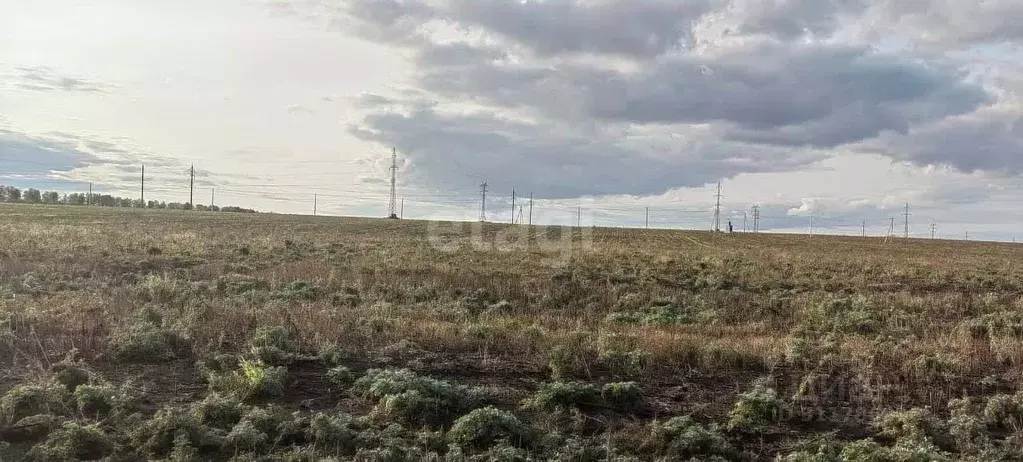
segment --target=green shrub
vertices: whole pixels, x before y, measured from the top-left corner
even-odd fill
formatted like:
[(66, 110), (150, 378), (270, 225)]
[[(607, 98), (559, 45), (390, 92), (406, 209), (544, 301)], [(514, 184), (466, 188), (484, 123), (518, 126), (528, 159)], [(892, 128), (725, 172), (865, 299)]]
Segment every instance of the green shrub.
[(605, 441), (600, 441), (599, 437), (595, 439), (586, 439), (578, 437), (572, 437), (567, 439), (557, 438), (556, 446), (552, 446), (546, 459), (552, 462), (590, 462), (611, 461), (622, 462), (622, 459), (611, 450), (609, 448)]
[(950, 417), (948, 425), (951, 437), (955, 440), (956, 446), (962, 454), (974, 454), (989, 450), (992, 446), (987, 428), (976, 407), (970, 398), (954, 399), (949, 402)]
[(242, 420), (232, 428), (225, 438), (225, 444), (236, 451), (244, 451), (242, 450), (255, 451), (267, 444), (270, 437), (264, 432), (257, 428), (253, 422), (249, 420)]
[(111, 454), (115, 446), (112, 440), (97, 424), (89, 425), (83, 425), (73, 422), (67, 422), (59, 429), (50, 434), (46, 441), (33, 448), (28, 455), (29, 460), (54, 461), (97, 460)]
[(282, 288), (275, 294), (275, 298), (291, 301), (315, 301), (320, 297), (321, 289), (312, 283), (307, 281), (295, 281), (288, 284)]
[(611, 350), (603, 350), (599, 353), (598, 360), (609, 367), (614, 373), (619, 374), (630, 375), (639, 373), (650, 363), (650, 353), (639, 349), (627, 350), (629, 351), (613, 349)]
[(916, 408), (905, 411), (888, 412), (875, 418), (874, 424), (880, 431), (880, 435), (899, 440), (919, 441), (943, 439), (945, 434), (942, 424), (927, 410)]
[(344, 453), (350, 453), (356, 449), (355, 442), (359, 429), (350, 415), (340, 413), (332, 415), (321, 413), (312, 416), (309, 428), (309, 438), (320, 448), (328, 449), (333, 452)]
[(738, 400), (729, 413), (728, 427), (731, 431), (736, 429), (750, 431), (756, 430), (760, 426), (772, 420), (776, 411), (780, 409), (781, 403), (775, 390), (769, 387), (769, 382), (765, 377), (754, 382), (754, 388), (747, 392), (740, 394)]
[(874, 462), (881, 461), (904, 462), (934, 462), (951, 461), (947, 454), (942, 452), (927, 440), (922, 441), (900, 440), (892, 447), (883, 446), (872, 440), (860, 440), (846, 445), (842, 450), (839, 457), (842, 462)]
[(39, 414), (23, 418), (4, 430), (2, 439), (14, 443), (20, 443), (40, 440), (45, 437), (53, 430), (57, 428), (61, 425), (61, 419), (56, 416), (48, 414)]
[(139, 363), (158, 363), (173, 360), (189, 349), (187, 341), (177, 333), (147, 319), (143, 319), (114, 332), (109, 340), (109, 347), (114, 357), (121, 361)]
[(406, 423), (421, 423), (431, 425), (436, 425), (448, 422), (464, 410), (467, 404), (464, 391), (445, 381), (419, 376), (407, 369), (393, 369), (383, 370), (375, 369), (367, 372), (365, 376), (354, 382), (353, 389), (367, 397), (377, 401), (377, 406), (374, 410), (375, 415), (394, 419)]
[(88, 369), (80, 362), (72, 361), (69, 357), (55, 364), (51, 367), (51, 371), (54, 375), (56, 382), (66, 387), (69, 392), (73, 392), (78, 386), (89, 382), (91, 375)]
[(29, 384), (17, 386), (7, 392), (0, 400), (0, 416), (8, 422), (15, 422), (26, 417), (39, 414), (61, 413), (64, 409), (64, 402), (67, 396), (67, 390), (62, 386), (55, 384), (44, 383), (46, 384)]
[(413, 389), (400, 393), (386, 396), (380, 400), (374, 410), (374, 415), (393, 421), (412, 424), (440, 425), (448, 421), (456, 415), (460, 410), (457, 400), (450, 400), (443, 396), (427, 394), (419, 390)]
[(447, 435), (450, 442), (463, 448), (483, 449), (489, 447), (501, 439), (512, 442), (519, 446), (529, 443), (532, 438), (532, 429), (512, 414), (492, 407), (488, 407), (474, 410), (456, 420)]
[(610, 383), (603, 386), (601, 390), (601, 397), (605, 404), (619, 410), (626, 411), (631, 411), (640, 407), (643, 403), (644, 393), (642, 389), (634, 382), (622, 382), (618, 383)]
[(119, 390), (109, 385), (80, 385), (75, 390), (73, 394), (77, 408), (82, 415), (93, 417), (105, 416), (112, 412), (119, 400)]
[(731, 455), (733, 450), (727, 440), (720, 432), (713, 428), (709, 429), (688, 416), (673, 418), (665, 422), (656, 421), (650, 424), (650, 435), (645, 446), (659, 456), (677, 460), (695, 456)]
[(353, 384), (355, 380), (354, 374), (347, 368), (343, 366), (337, 366), (328, 370), (327, 375), (328, 382), (336, 389), (339, 390), (343, 389)]
[(132, 447), (153, 458), (162, 458), (174, 453), (188, 454), (194, 452), (206, 452), (219, 450), (223, 443), (222, 438), (200, 423), (194, 412), (188, 409), (172, 407), (161, 408), (152, 418), (125, 427), (129, 428), (128, 437)]
[(252, 354), (261, 361), (266, 364), (275, 366), (284, 365), (290, 362), (296, 356), (294, 353), (297, 349), (291, 333), (288, 329), (280, 326), (274, 326), (270, 327), (262, 327), (258, 328), (249, 343)]
[(985, 419), (989, 424), (999, 428), (1017, 431), (1023, 430), (1023, 398), (1023, 394), (1018, 393), (1014, 396), (1001, 394), (990, 397), (985, 406), (983, 413)]
[(320, 350), (318, 356), (319, 360), (324, 364), (330, 367), (338, 366), (342, 365), (347, 356), (344, 348), (339, 343), (332, 343), (323, 346)]
[(526, 400), (523, 404), (526, 409), (551, 410), (561, 408), (593, 406), (600, 403), (600, 393), (594, 386), (577, 382), (552, 382), (542, 384), (532, 397)]
[(243, 359), (240, 363), (239, 369), (227, 372), (213, 372), (208, 374), (207, 379), (212, 390), (227, 394), (242, 400), (264, 397), (275, 397), (283, 395), (287, 373), (287, 369), (282, 366), (274, 367), (268, 366), (257, 360), (251, 361)]
[(206, 396), (203, 400), (196, 403), (192, 406), (192, 411), (198, 422), (204, 425), (225, 430), (230, 430), (240, 421), (245, 411), (244, 405), (234, 396), (226, 396), (214, 392)]

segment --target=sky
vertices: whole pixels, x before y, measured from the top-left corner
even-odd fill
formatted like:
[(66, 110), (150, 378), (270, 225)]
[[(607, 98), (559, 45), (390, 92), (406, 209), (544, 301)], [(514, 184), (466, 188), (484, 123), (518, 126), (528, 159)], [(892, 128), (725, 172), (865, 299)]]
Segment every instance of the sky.
[(397, 191), (406, 218), (476, 220), (480, 213), (480, 183), (487, 182), (487, 220), (528, 220), (529, 195), (533, 195), (533, 223), (711, 229), (717, 182), (721, 182), (721, 223), (752, 227), (752, 205), (761, 207), (761, 231), (810, 233), (883, 235), (903, 232), (907, 202), (912, 236), (954, 239), (1010, 240), (1023, 237), (1023, 119), (1020, 114), (1023, 79), (1023, 3), (1017, 1), (883, 0), (195, 0), (142, 2), (131, 0), (0, 0), (0, 184), (71, 192), (88, 190), (137, 198), (144, 163), (147, 200), (188, 202), (190, 165), (196, 168), (195, 203), (244, 206), (275, 213), (313, 213), (328, 215), (386, 216), (392, 147), (398, 151)]

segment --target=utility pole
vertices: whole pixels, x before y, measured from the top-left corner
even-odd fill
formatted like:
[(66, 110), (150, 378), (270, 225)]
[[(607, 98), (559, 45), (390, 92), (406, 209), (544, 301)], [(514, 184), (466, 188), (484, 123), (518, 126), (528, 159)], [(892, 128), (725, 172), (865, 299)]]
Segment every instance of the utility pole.
[(753, 227), (752, 229), (754, 233), (759, 233), (760, 209), (760, 205), (753, 205), (751, 210), (753, 215)]
[(486, 221), (486, 196), (488, 184), (485, 180), (484, 182), (480, 184), (481, 196), (481, 200), (480, 219), (481, 223)]
[(390, 168), (391, 173), (390, 192), (388, 212), (388, 218), (393, 219), (397, 219), (396, 200), (396, 183), (397, 159), (396, 148), (392, 147), (392, 164)]
[(93, 185), (90, 181), (89, 186), (89, 194), (87, 198), (87, 204), (85, 205), (92, 205), (93, 187)]
[(195, 210), (194, 203), (194, 164), (192, 164), (190, 171), (190, 191), (189, 210)]
[(905, 220), (904, 231), (904, 238), (909, 238), (909, 220), (910, 212), (909, 203), (907, 202), (905, 206), (904, 216)]
[(965, 235), (965, 240), (968, 241), (969, 239), (969, 235), (968, 230), (966, 230)]
[(720, 204), (722, 195), (721, 194), (721, 183), (722, 182), (718, 181), (717, 186), (717, 191), (715, 196), (716, 200), (715, 213), (715, 231), (720, 231)]
[(866, 221), (865, 218), (862, 222), (861, 229), (861, 235), (862, 237), (866, 237), (865, 226), (866, 228)]
[(515, 225), (515, 205), (516, 193), (514, 187), (512, 192), (511, 219), (511, 223)]
[(314, 194), (314, 204), (313, 215), (314, 217), (318, 215), (317, 214), (318, 210), (317, 211), (318, 203), (318, 194)]
[(401, 201), (400, 212), (399, 219), (403, 219), (404, 200), (404, 198), (402, 198)]
[(745, 234), (748, 230), (747, 225), (747, 212), (744, 211), (743, 214), (743, 231)]
[(145, 194), (145, 167), (143, 163), (141, 173), (141, 207), (146, 209)]
[(531, 191), (529, 198), (529, 208), (528, 221), (528, 225), (531, 226), (532, 225), (533, 207), (533, 194)]
[(210, 207), (210, 211), (214, 211), (215, 201), (215, 188), (211, 186), (211, 196)]
[(887, 242), (889, 238), (893, 237), (894, 231), (894, 222), (895, 218), (894, 217), (890, 217), (890, 226), (884, 242)]
[(645, 229), (649, 229), (649, 207), (646, 207), (645, 216)]
[(930, 225), (931, 239), (933, 240), (935, 237), (936, 228), (936, 224), (935, 223), (931, 223)]
[(581, 228), (581, 206), (578, 206), (577, 209), (577, 227)]

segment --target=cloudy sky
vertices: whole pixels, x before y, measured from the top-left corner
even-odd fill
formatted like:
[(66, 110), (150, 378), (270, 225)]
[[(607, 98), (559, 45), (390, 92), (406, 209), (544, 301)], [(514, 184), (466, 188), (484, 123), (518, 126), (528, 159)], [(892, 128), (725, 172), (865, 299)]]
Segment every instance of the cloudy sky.
[(1023, 236), (1023, 121), (1019, 114), (1023, 84), (1023, 2), (1004, 0), (977, 3), (946, 0), (272, 0), (141, 2), (133, 0), (0, 0), (0, 183), (68, 191), (88, 189), (137, 196), (141, 164), (146, 164), (147, 200), (188, 201), (188, 165), (197, 167), (197, 203), (209, 203), (210, 188), (216, 188), (216, 201), (286, 213), (311, 213), (315, 193), (321, 214), (381, 216), (386, 213), (391, 146), (400, 152), (399, 196), (405, 199), (405, 217), (472, 219), (478, 217), (480, 182), (489, 182), (488, 219), (511, 220), (510, 191), (534, 196), (534, 222), (643, 226), (648, 206), (651, 226), (709, 229), (716, 181), (722, 180), (723, 214), (739, 228), (752, 204), (762, 207), (762, 230), (807, 232), (812, 215), (816, 233), (860, 233), (864, 220), (869, 235), (887, 234), (893, 216), (901, 234), (903, 205), (911, 203), (911, 234), (928, 237), (933, 222), (940, 237), (1008, 240)]

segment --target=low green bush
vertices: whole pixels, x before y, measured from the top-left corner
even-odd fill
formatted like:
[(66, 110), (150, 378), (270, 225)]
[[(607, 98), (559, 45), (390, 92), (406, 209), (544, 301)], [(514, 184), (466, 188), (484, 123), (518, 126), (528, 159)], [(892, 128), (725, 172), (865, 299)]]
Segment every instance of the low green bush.
[(141, 319), (114, 332), (110, 337), (108, 347), (115, 358), (121, 361), (136, 363), (157, 363), (169, 361), (187, 353), (190, 347), (186, 339), (171, 329), (166, 328), (150, 319)]
[(263, 397), (277, 397), (283, 395), (288, 370), (283, 366), (271, 367), (258, 360), (252, 361), (242, 359), (237, 369), (223, 372), (207, 372), (207, 380), (211, 390), (232, 396), (243, 401)]
[(97, 424), (85, 425), (73, 422), (65, 422), (61, 428), (51, 433), (46, 440), (33, 448), (28, 454), (28, 460), (51, 461), (98, 460), (111, 454), (115, 448), (115, 443)]
[(646, 449), (659, 457), (664, 457), (670, 460), (683, 460), (687, 458), (699, 456), (728, 456), (733, 454), (734, 450), (722, 433), (715, 428), (709, 428), (699, 423), (689, 416), (682, 416), (673, 418), (665, 422), (656, 421), (650, 424), (650, 434), (644, 445)]
[(592, 385), (576, 382), (552, 382), (542, 384), (532, 397), (527, 399), (523, 404), (523, 408), (538, 410), (552, 410), (571, 407), (578, 408), (592, 406), (600, 404), (600, 391)]
[(36, 441), (45, 437), (52, 431), (61, 426), (61, 418), (48, 414), (40, 414), (26, 417), (19, 420), (4, 430), (0, 439), (12, 443), (20, 443)]
[(229, 395), (224, 395), (215, 392), (209, 394), (202, 400), (192, 405), (192, 412), (199, 423), (211, 427), (226, 430), (232, 429), (241, 419), (245, 411), (245, 407), (237, 397)]
[(120, 390), (110, 385), (80, 385), (75, 390), (73, 394), (77, 408), (82, 415), (97, 418), (108, 415), (112, 412), (119, 401)]
[(271, 327), (262, 327), (258, 328), (249, 343), (252, 356), (269, 365), (276, 366), (285, 365), (289, 363), (296, 357), (297, 347), (296, 343), (293, 338), (291, 331), (281, 326), (273, 326)]
[(89, 382), (91, 378), (91, 374), (89, 370), (83, 363), (71, 360), (69, 357), (53, 365), (50, 370), (54, 375), (54, 380), (67, 388), (68, 392), (74, 392), (79, 385), (83, 385)]
[(327, 375), (328, 381), (334, 389), (339, 390), (345, 389), (353, 384), (355, 380), (355, 376), (347, 367), (341, 366), (337, 366), (328, 370)]
[(405, 369), (373, 369), (354, 383), (353, 390), (377, 402), (374, 412), (374, 416), (410, 424), (441, 425), (449, 422), (468, 406), (467, 392), (445, 381), (417, 375), (412, 371)]
[(342, 453), (346, 454), (353, 453), (356, 448), (355, 440), (361, 430), (350, 415), (341, 413), (331, 414), (320, 413), (312, 416), (309, 427), (309, 438), (319, 449), (325, 449), (331, 453)]
[(731, 430), (755, 431), (762, 425), (772, 420), (782, 404), (775, 390), (769, 386), (769, 382), (765, 377), (754, 381), (754, 388), (747, 392), (741, 393), (738, 400), (729, 413), (727, 426)]
[(644, 391), (634, 382), (620, 382), (618, 383), (610, 383), (603, 386), (601, 390), (601, 398), (605, 404), (615, 409), (623, 411), (632, 411), (642, 406), (644, 397)]
[(474, 410), (456, 420), (447, 435), (448, 440), (453, 444), (465, 449), (485, 449), (502, 440), (510, 442), (519, 447), (529, 444), (533, 437), (533, 430), (512, 414), (493, 407), (487, 407)]
[(36, 384), (26, 384), (17, 386), (8, 391), (0, 400), (0, 416), (4, 421), (12, 423), (29, 416), (40, 414), (62, 414), (67, 410), (64, 403), (68, 397), (68, 392), (64, 386), (52, 383), (38, 383)]

